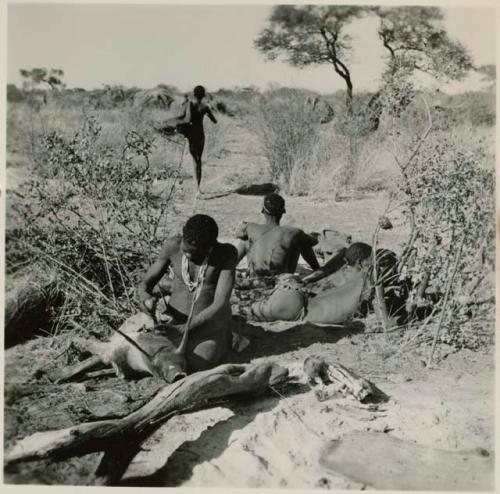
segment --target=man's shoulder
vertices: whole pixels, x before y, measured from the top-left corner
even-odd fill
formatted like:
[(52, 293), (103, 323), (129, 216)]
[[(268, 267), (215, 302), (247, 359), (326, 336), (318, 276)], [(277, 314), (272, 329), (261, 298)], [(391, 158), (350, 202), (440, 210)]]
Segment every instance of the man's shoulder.
[(224, 265), (233, 263), (237, 261), (238, 255), (238, 251), (236, 247), (232, 244), (223, 242), (224, 243), (218, 243), (214, 255), (216, 264)]
[(297, 227), (291, 226), (282, 226), (283, 236), (284, 236), (291, 240), (308, 243), (315, 245), (318, 243), (317, 239), (311, 236), (306, 233), (301, 229)]
[(232, 244), (228, 242), (219, 242), (217, 247), (217, 251), (220, 257), (221, 256), (230, 256), (236, 253), (237, 256), (237, 248)]
[(304, 235), (304, 232), (300, 228), (292, 226), (286, 225), (279, 227), (281, 232), (285, 235), (292, 237), (300, 236)]
[(284, 231), (290, 232), (292, 233), (300, 232), (304, 231), (295, 226), (289, 225), (280, 225), (280, 229), (281, 229)]
[(260, 224), (255, 222), (250, 222), (244, 221), (246, 222), (242, 222), (241, 227), (246, 231), (247, 235), (251, 236), (257, 234), (259, 234), (265, 230), (265, 225)]

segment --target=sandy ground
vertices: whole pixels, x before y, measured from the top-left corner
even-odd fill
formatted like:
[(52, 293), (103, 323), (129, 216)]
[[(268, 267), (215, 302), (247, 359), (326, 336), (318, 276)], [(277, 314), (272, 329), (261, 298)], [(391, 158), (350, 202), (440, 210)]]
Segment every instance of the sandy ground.
[[(371, 410), (362, 407), (353, 399), (337, 396), (321, 403), (307, 385), (290, 386), (258, 398), (244, 398), (201, 411), (174, 417), (151, 436), (129, 466), (122, 481), (122, 485), (239, 487), (350, 488), (357, 489), (371, 486), (371, 481), (326, 468), (321, 461), (325, 445), (354, 431), (379, 433), (415, 444), (450, 452), (469, 451), (479, 448), (494, 456), (494, 356), (492, 347), (481, 352), (462, 351), (455, 354), (448, 346), (439, 348), (440, 363), (433, 370), (423, 367), (430, 348), (413, 344), (401, 349), (402, 332), (388, 334), (369, 332), (373, 318), (362, 323), (368, 330), (317, 327), (310, 325), (270, 324), (244, 326), (244, 333), (251, 338), (250, 347), (237, 359), (250, 362), (273, 361), (289, 368), (293, 374), (301, 375), (303, 361), (309, 355), (320, 354), (345, 366), (375, 383), (390, 399)], [(162, 384), (153, 378), (124, 382), (114, 378), (103, 378), (54, 387), (43, 380), (33, 381), (33, 372), (42, 365), (58, 367), (85, 357), (85, 342), (74, 341), (70, 348), (62, 338), (40, 338), (6, 351), (5, 443), (7, 449), (18, 439), (37, 431), (55, 429), (88, 420), (127, 414), (145, 402)], [(212, 214), (220, 224), (222, 237), (229, 238), (242, 219), (258, 221), (262, 197), (225, 194), (240, 184), (266, 182), (265, 157), (260, 153), (257, 138), (250, 134), (241, 139), (245, 129), (240, 124), (228, 127), (224, 154), (205, 163), (205, 199), (192, 203), (192, 179), (186, 179), (176, 202), (178, 226), (194, 211)], [(310, 232), (329, 225), (352, 235), (354, 240), (370, 241), (376, 221), (386, 208), (387, 198), (383, 193), (338, 203), (328, 198), (287, 197), (287, 213), (284, 223), (298, 225)], [(101, 455), (95, 454), (59, 463), (44, 462), (15, 466), (4, 473), (7, 483), (90, 484)], [(396, 214), (390, 217), (395, 229), (382, 233), (380, 243), (397, 251), (405, 239), (406, 229), (403, 218)], [(492, 465), (485, 477), (485, 485), (492, 486)], [(374, 466), (385, 457), (374, 449)], [(462, 489), (450, 476), (450, 488)], [(186, 172), (192, 170), (188, 157), (184, 164)], [(14, 180), (21, 180), (16, 167)]]

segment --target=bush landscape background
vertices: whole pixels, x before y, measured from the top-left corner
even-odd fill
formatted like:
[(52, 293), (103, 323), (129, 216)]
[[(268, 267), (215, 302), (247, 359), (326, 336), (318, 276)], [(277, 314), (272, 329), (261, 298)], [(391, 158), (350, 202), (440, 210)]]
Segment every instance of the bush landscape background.
[[(109, 86), (94, 90), (63, 87), (61, 70), (26, 74), (27, 81), (48, 76), (50, 88), (7, 86), (7, 146), (6, 289), (8, 293), (27, 282), (60, 294), (41, 326), (26, 328), (26, 342), (6, 350), (5, 447), (9, 447), (19, 437), (88, 420), (125, 414), (143, 404), (161, 385), (152, 378), (130, 383), (94, 379), (89, 386), (62, 385), (54, 392), (44, 373), (88, 358), (90, 341), (106, 341), (123, 321), (138, 310), (134, 289), (169, 234), (177, 233), (193, 212), (211, 214), (219, 224), (221, 238), (232, 238), (240, 221), (260, 221), (261, 196), (235, 194), (238, 187), (269, 182), (278, 185), (288, 204), (284, 222), (311, 232), (331, 228), (373, 245), (393, 250), (400, 256), (400, 279), (408, 285), (409, 317), (402, 322), (383, 321), (373, 313), (363, 320), (361, 334), (351, 322), (344, 328), (315, 328), (311, 325), (261, 324), (267, 332), (284, 332), (271, 351), (257, 349), (250, 361), (272, 360), (297, 367), (311, 353), (326, 354), (378, 384), (400, 404), (385, 415), (361, 419), (313, 399), (311, 395), (268, 398), (261, 403), (237, 403), (232, 412), (216, 408), (202, 417), (189, 413), (159, 430), (149, 445), (152, 453), (141, 452), (123, 479), (124, 485), (280, 487), (361, 487), (320, 471), (303, 456), (318, 447), (318, 439), (307, 432), (304, 420), (321, 435), (360, 429), (393, 433), (397, 437), (435, 447), (456, 450), (480, 447), (493, 450), (494, 291), (495, 245), (494, 201), (496, 113), (494, 84), (485, 90), (454, 95), (412, 87), (412, 79), (389, 70), (384, 86), (375, 93), (341, 91), (325, 95), (295, 88), (220, 88), (206, 97), (219, 123), (205, 122), (206, 140), (203, 174), (204, 197), (195, 202), (191, 159), (182, 136), (161, 133), (161, 123), (174, 113), (185, 95), (167, 83), (148, 89)], [(7, 471), (9, 483), (86, 483), (99, 461), (98, 454), (55, 464), (47, 461)], [(388, 217), (394, 228), (384, 231), (378, 226), (380, 217)], [(259, 45), (262, 51), (275, 49), (265, 35)], [(292, 413), (303, 418), (289, 426)], [(271, 444), (287, 445), (278, 453)]]

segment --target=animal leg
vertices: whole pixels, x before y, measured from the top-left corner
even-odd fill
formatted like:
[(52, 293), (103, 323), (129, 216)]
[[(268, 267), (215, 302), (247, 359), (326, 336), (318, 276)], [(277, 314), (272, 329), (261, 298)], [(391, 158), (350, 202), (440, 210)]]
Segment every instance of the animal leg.
[(95, 370), (104, 364), (101, 358), (97, 356), (94, 356), (87, 359), (80, 363), (75, 365), (56, 373), (49, 375), (49, 379), (51, 379), (55, 384), (67, 382), (79, 377), (88, 371)]
[(112, 361), (111, 364), (117, 378), (123, 378), (125, 377), (124, 374), (122, 370), (116, 362)]

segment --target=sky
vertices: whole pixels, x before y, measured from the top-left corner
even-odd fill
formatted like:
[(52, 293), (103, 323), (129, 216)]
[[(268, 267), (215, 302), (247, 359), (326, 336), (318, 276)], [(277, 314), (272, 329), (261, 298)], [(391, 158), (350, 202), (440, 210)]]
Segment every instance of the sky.
[[(69, 87), (98, 88), (106, 84), (119, 84), (149, 88), (161, 83), (173, 85), (186, 92), (196, 84), (202, 84), (212, 91), (224, 87), (255, 85), (263, 89), (272, 84), (310, 89), (324, 94), (345, 88), (343, 80), (338, 77), (331, 66), (311, 67), (301, 70), (279, 62), (268, 62), (253, 46), (253, 41), (265, 26), (272, 7), (268, 5), (235, 5), (213, 6), (206, 5), (62, 4), (34, 4), (10, 3), (7, 10), (7, 82), (22, 85), (19, 70), (37, 67), (58, 68), (64, 70), (64, 81)], [(495, 13), (493, 7), (444, 7), (445, 26), (451, 36), (461, 41), (469, 50), (477, 64), (496, 64)], [(349, 65), (356, 90), (373, 90), (377, 87), (383, 64), (384, 49), (377, 38), (375, 18), (355, 21), (350, 29), (355, 55)], [(449, 85), (449, 93), (477, 88), (478, 77), (471, 77), (463, 83)]]

